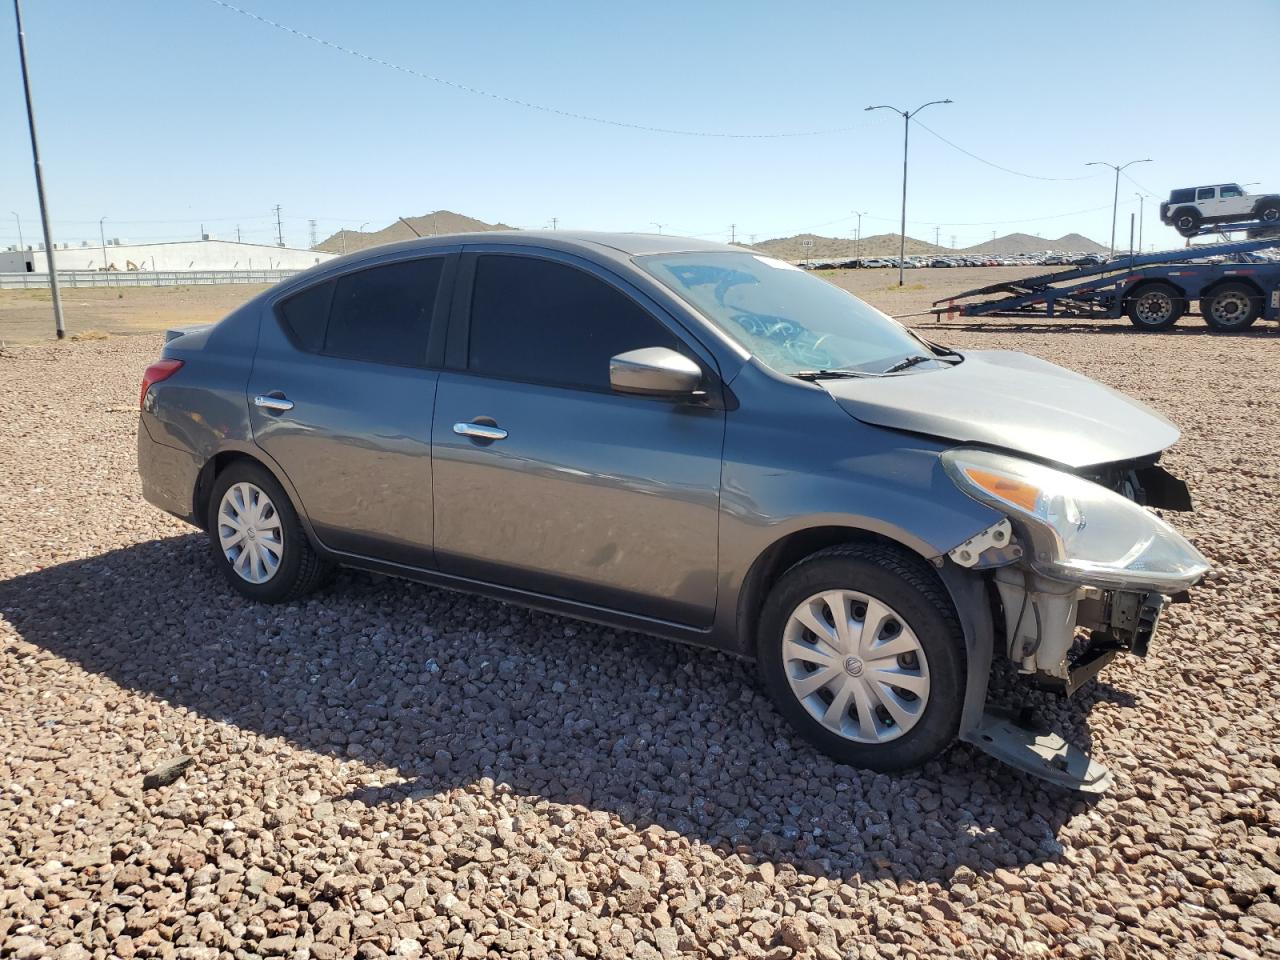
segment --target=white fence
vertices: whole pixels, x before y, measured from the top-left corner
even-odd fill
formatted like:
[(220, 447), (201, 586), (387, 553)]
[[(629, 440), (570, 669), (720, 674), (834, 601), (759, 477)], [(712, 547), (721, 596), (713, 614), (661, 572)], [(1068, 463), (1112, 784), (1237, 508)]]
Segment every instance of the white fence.
[[(177, 286), (238, 283), (271, 284), (295, 275), (299, 270), (134, 271), (126, 272), (77, 271), (58, 270), (59, 285), (64, 288), (107, 287)], [(47, 273), (0, 273), (0, 289), (47, 289), (49, 285)]]

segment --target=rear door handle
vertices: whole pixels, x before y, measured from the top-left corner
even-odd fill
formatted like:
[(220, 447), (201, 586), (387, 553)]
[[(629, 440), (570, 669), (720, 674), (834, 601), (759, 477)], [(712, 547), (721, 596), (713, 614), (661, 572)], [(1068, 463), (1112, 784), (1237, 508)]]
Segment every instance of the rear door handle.
[(458, 435), (468, 437), (474, 440), (490, 442), (505, 439), (508, 435), (507, 431), (493, 424), (470, 422), (458, 422), (453, 425), (453, 432)]
[(259, 395), (254, 398), (254, 406), (273, 412), (285, 412), (294, 409), (294, 403), (283, 396), (273, 394), (271, 395)]

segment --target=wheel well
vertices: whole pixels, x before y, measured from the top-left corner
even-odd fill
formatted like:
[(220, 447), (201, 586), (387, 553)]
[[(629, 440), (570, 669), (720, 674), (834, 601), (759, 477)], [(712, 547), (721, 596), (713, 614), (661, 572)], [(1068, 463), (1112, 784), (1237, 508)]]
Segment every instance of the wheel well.
[(224, 451), (209, 459), (200, 470), (193, 493), (193, 515), (201, 529), (206, 529), (210, 496), (217, 476), (232, 463), (242, 460), (264, 466), (261, 462), (249, 454), (241, 451)]
[[(916, 552), (887, 536), (853, 527), (825, 526), (806, 529), (787, 535), (768, 547), (756, 558), (748, 572), (738, 596), (737, 626), (736, 637), (739, 652), (749, 656), (753, 655), (756, 640), (755, 629), (761, 609), (773, 585), (784, 573), (801, 560), (821, 550), (841, 544), (858, 543), (882, 544), (900, 549), (913, 556), (919, 556)], [(922, 558), (920, 563), (929, 566)]]
[(1254, 210), (1258, 211), (1268, 206), (1275, 204), (1280, 204), (1280, 195), (1267, 195), (1258, 200), (1254, 206)]
[(1175, 208), (1170, 215), (1172, 219), (1176, 219), (1185, 213), (1191, 214), (1197, 217), (1202, 217), (1200, 210), (1195, 206), (1183, 204)]
[(1186, 290), (1172, 281), (1160, 278), (1143, 278), (1128, 287), (1124, 293), (1122, 299), (1127, 300), (1133, 298), (1142, 288), (1150, 286), (1166, 286), (1173, 289), (1181, 299), (1186, 299)]

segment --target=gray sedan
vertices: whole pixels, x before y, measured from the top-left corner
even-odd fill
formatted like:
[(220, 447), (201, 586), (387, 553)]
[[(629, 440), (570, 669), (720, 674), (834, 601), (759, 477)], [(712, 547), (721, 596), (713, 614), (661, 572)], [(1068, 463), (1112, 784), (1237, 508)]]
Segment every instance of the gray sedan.
[(1156, 463), (1179, 431), (1155, 412), (1086, 378), (1021, 353), (955, 351), (926, 340), (838, 288), (789, 264), (734, 247), (663, 236), (510, 232), (434, 238), (375, 248), (325, 263), (263, 293), (211, 328), (174, 332), (142, 383), (138, 463), (146, 499), (207, 531), (214, 560), (237, 591), (259, 602), (289, 602), (319, 587), (338, 564), (388, 573), (753, 657), (778, 708), (809, 741), (845, 763), (886, 771), (919, 765), (962, 738), (1016, 766), (1075, 789), (1103, 790), (1110, 774), (1059, 738), (987, 707), (988, 680), (997, 657), (1030, 680), (1068, 695), (1119, 653), (1145, 655), (1163, 606), (1207, 573), (1204, 558), (1147, 506), (1190, 509), (1188, 490)]

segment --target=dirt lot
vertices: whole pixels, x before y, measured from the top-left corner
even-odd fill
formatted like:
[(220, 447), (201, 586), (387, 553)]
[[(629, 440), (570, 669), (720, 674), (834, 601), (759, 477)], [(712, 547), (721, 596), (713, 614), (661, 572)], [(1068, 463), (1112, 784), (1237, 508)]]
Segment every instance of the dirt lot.
[[(139, 499), (133, 449), (139, 372), (160, 347), (155, 335), (6, 349), (0, 365), (0, 955), (23, 957), (500, 957), (1127, 957), (1280, 956), (1280, 423), (1280, 355), (1274, 332), (1217, 338), (1195, 322), (1167, 335), (1133, 335), (1126, 323), (1087, 331), (1048, 324), (1015, 331), (926, 323), (931, 334), (960, 349), (1019, 348), (1085, 372), (1156, 406), (1185, 429), (1165, 463), (1193, 485), (1198, 511), (1172, 517), (1217, 567), (1190, 605), (1173, 606), (1148, 659), (1120, 661), (1069, 701), (1033, 697), (1044, 716), (1115, 770), (1116, 788), (1096, 802), (1052, 791), (961, 746), (917, 773), (889, 777), (835, 766), (787, 732), (747, 665), (710, 653), (365, 574), (344, 574), (324, 595), (282, 608), (250, 605), (219, 584), (200, 537)], [(836, 278), (893, 313), (913, 312), (935, 297), (929, 289), (891, 290), (884, 271)], [(143, 774), (184, 753), (195, 762), (174, 784), (145, 790)], [(965, 270), (910, 273), (912, 284), (967, 285)]]
[[(226, 284), (179, 287), (77, 288), (67, 287), (61, 290), (66, 331), (69, 337), (95, 338), (103, 334), (120, 335), (161, 331), (167, 327), (216, 321), (267, 287), (259, 284)], [(0, 343), (23, 344), (51, 340), (55, 334), (49, 290), (0, 290)]]

